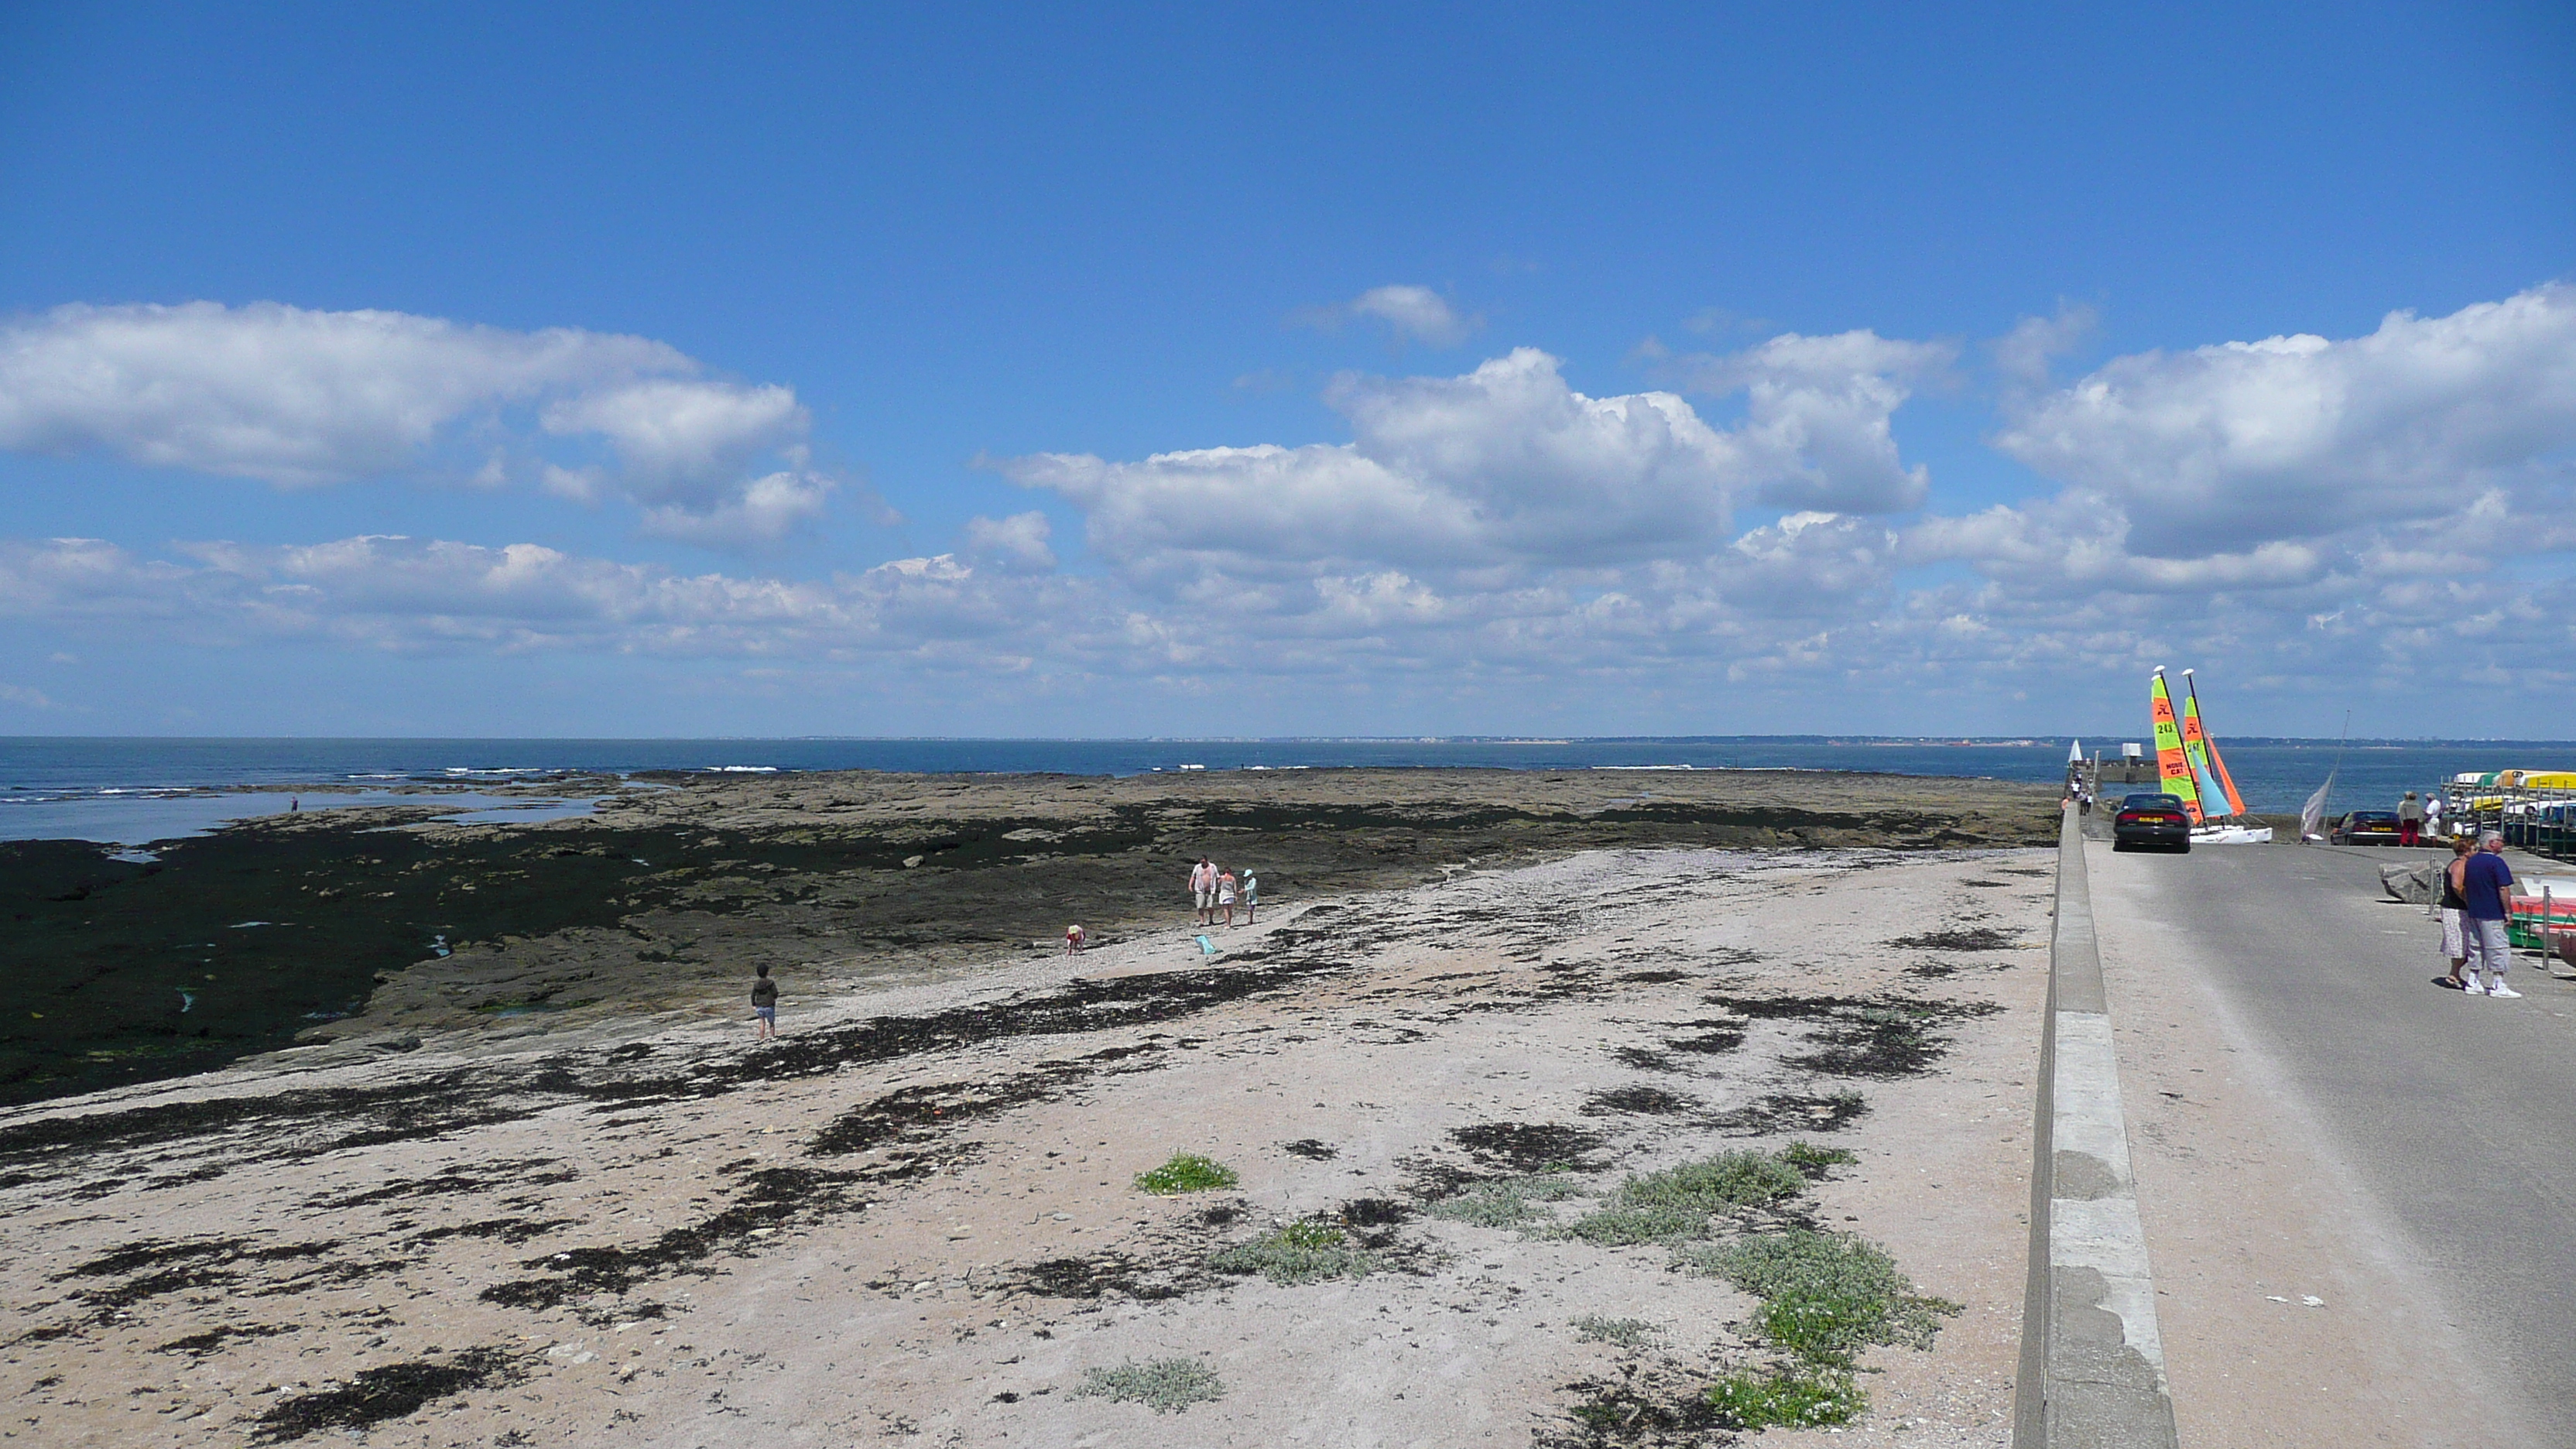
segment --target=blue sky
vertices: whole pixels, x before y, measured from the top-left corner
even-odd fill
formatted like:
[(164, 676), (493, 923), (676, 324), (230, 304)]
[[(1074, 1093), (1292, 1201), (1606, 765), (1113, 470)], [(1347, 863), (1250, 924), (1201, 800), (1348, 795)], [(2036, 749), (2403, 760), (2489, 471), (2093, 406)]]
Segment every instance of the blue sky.
[(2100, 730), (2131, 724), (2148, 666), (2198, 664), (2242, 732), (2485, 733), (2560, 734), (2576, 703), (2576, 20), (2562, 7), (2237, 7), (2190, 11), (1624, 8), (853, 12), (845, 7), (455, 9), (12, 7), (0, 23), (0, 732), (1145, 734)]

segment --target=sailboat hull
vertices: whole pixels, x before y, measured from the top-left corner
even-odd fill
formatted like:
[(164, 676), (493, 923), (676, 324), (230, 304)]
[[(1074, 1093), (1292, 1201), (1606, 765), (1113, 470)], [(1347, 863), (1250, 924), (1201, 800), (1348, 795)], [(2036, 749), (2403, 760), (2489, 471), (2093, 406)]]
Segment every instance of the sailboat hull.
[(2274, 837), (2272, 828), (2226, 824), (2214, 824), (2195, 827), (2189, 836), (2193, 845), (2237, 845), (2270, 843)]

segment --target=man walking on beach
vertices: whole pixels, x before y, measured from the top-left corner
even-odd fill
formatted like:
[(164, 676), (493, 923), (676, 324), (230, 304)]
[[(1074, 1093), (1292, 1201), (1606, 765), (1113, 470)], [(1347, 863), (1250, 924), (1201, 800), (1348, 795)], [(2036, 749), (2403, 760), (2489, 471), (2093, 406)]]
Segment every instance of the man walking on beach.
[(1196, 923), (1204, 928), (1212, 919), (1217, 870), (1207, 857), (1202, 857), (1190, 873), (1189, 886), (1196, 908)]
[(777, 984), (770, 976), (771, 967), (765, 963), (755, 966), (756, 977), (752, 990), (752, 1001), (756, 1022), (756, 1041), (765, 1042), (775, 1039), (775, 1013), (778, 996)]
[(2510, 869), (2502, 857), (2503, 841), (2500, 834), (2490, 830), (2481, 836), (2479, 853), (2470, 856), (2462, 873), (2462, 922), (2465, 953), (2472, 966), (2467, 993), (2495, 998), (2517, 998), (2522, 995), (2505, 985), (2505, 972), (2511, 958), (2508, 934)]

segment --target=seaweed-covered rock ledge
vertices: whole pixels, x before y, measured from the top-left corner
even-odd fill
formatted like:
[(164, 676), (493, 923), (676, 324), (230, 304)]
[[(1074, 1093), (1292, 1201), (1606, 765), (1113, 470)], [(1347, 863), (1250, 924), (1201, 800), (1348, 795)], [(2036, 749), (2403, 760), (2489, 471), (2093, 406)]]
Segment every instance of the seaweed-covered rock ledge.
[(1945, 848), (2040, 845), (2053, 839), (2050, 790), (1995, 781), (1811, 772), (1314, 770), (1131, 777), (895, 775), (855, 772), (769, 777), (666, 776), (605, 795), (593, 817), (523, 825), (443, 825), (408, 806), (269, 817), (163, 847), (157, 862), (123, 862), (82, 841), (0, 843), (0, 1104), (196, 1072), (269, 1049), (403, 1050), (425, 1040), (626, 1032), (663, 1014), (730, 1002), (760, 962), (806, 994), (901, 972), (942, 974), (1033, 949), (1081, 920), (1097, 941), (1181, 917), (1185, 865), (1203, 854), (1260, 869), (1266, 904), (1436, 881), (1457, 867), (1530, 861), (1600, 847)]

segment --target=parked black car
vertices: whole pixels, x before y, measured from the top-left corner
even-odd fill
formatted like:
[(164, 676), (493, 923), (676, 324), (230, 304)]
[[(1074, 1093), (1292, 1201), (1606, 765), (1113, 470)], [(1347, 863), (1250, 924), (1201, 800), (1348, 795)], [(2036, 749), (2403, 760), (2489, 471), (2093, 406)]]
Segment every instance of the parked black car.
[(2146, 846), (2189, 852), (2190, 820), (2183, 801), (2178, 796), (2158, 793), (2141, 793), (2125, 796), (2114, 819), (2114, 849), (2123, 850)]
[(2347, 845), (2380, 844), (2395, 845), (2401, 840), (2398, 814), (2390, 811), (2364, 810), (2350, 812), (2340, 818), (2330, 832), (2331, 843)]

